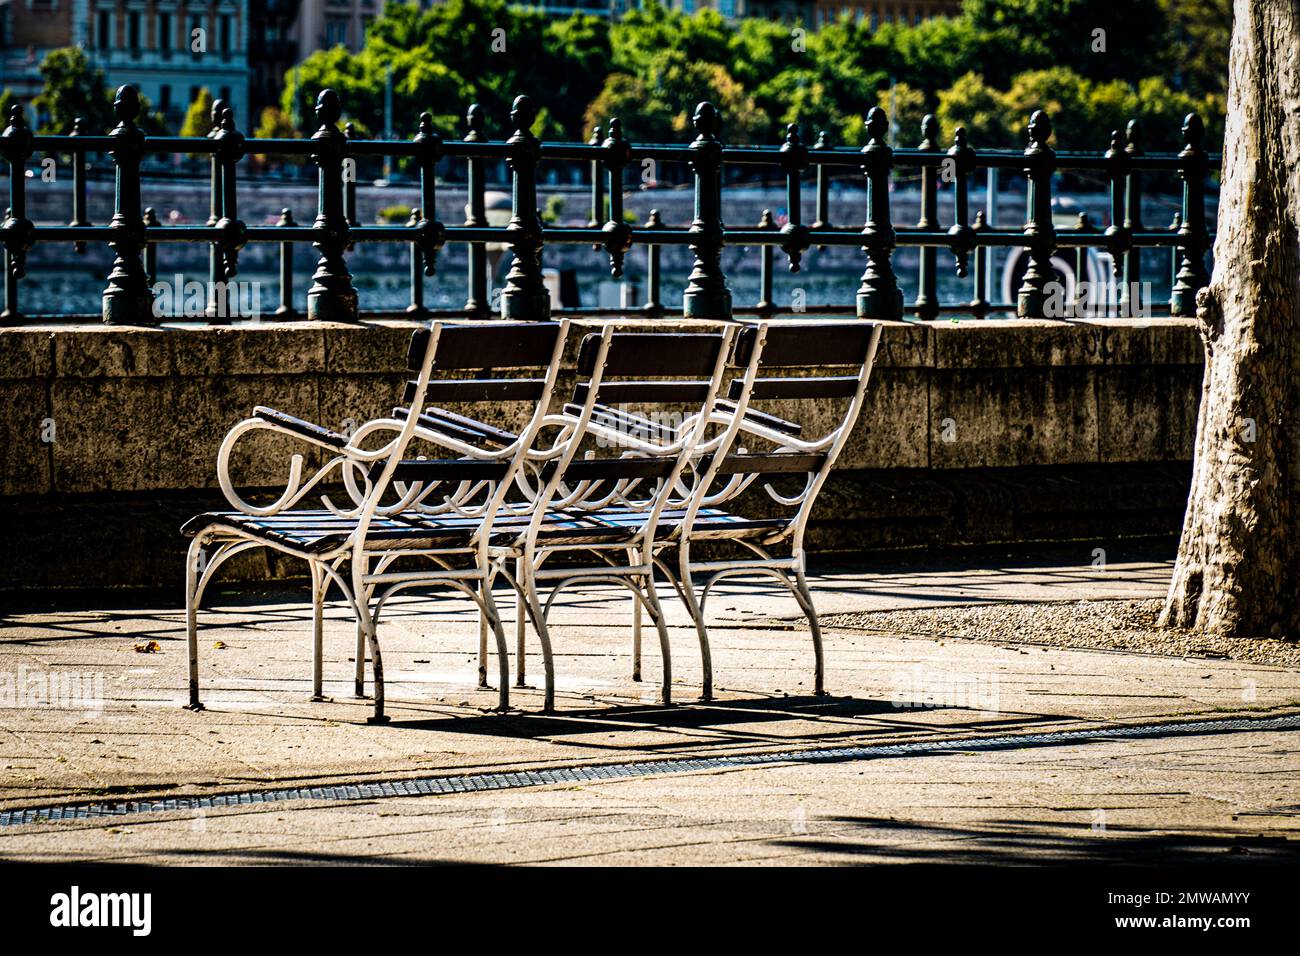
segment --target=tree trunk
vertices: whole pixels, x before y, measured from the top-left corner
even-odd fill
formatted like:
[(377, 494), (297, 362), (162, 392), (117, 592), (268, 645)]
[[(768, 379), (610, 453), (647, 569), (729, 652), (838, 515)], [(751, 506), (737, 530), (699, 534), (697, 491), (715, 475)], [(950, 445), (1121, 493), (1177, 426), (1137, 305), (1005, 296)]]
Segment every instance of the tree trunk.
[(1176, 566), (1160, 624), (1239, 636), (1300, 635), (1300, 253), (1297, 248), (1300, 225), (1300, 0), (1236, 0), (1232, 39), (1222, 185), (1212, 281), (1197, 297), (1198, 319), (1207, 353), (1191, 490)]

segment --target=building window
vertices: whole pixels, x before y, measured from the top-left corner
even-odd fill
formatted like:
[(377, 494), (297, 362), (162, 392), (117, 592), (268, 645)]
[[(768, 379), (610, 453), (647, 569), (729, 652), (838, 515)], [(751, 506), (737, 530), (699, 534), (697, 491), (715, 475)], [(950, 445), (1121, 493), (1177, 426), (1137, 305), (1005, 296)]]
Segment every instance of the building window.
[(106, 10), (100, 10), (97, 14), (97, 19), (96, 38), (98, 47), (105, 50), (110, 49), (112, 44), (112, 25), (111, 12)]
[(219, 19), (219, 42), (220, 50), (224, 53), (228, 53), (232, 51), (231, 38), (231, 18), (227, 15), (222, 15)]
[(128, 13), (128, 43), (129, 49), (133, 52), (138, 53), (141, 48), (141, 37), (142, 15), (139, 11), (132, 11)]
[(172, 19), (170, 13), (164, 12), (158, 14), (156, 25), (156, 48), (168, 54), (173, 47), (174, 39), (172, 32)]
[(158, 107), (161, 112), (165, 114), (170, 113), (172, 104), (171, 99), (171, 86), (167, 83), (160, 86)]
[(343, 18), (329, 18), (326, 22), (325, 47), (330, 48), (337, 46), (346, 46), (348, 21)]

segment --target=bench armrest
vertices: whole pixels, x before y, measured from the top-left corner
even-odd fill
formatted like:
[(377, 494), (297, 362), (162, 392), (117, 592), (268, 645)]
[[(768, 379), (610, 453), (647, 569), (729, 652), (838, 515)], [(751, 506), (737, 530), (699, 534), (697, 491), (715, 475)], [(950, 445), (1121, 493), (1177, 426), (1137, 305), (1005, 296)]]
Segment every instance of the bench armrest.
[(350, 439), (345, 435), (269, 407), (258, 406), (253, 409), (253, 417), (275, 425), (288, 432), (331, 449), (341, 451), (348, 445)]

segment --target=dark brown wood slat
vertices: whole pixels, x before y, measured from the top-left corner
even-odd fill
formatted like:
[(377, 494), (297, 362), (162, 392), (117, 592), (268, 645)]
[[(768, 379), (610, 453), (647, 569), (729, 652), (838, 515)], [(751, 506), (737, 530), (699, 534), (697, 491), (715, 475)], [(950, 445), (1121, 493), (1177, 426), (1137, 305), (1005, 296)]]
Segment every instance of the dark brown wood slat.
[[(671, 442), (675, 437), (675, 430), (671, 427), (647, 420), (632, 418), (617, 408), (597, 404), (593, 409), (592, 421), (643, 439), (651, 438), (663, 442)], [(569, 402), (564, 408), (565, 412), (576, 417), (581, 414), (583, 406)]]
[[(651, 479), (668, 477), (676, 464), (676, 456), (668, 457), (636, 457), (591, 459), (570, 462), (563, 473), (565, 482), (632, 479)], [(542, 480), (549, 480), (554, 471), (555, 463), (550, 463), (542, 469)]]
[[(801, 434), (803, 430), (801, 425), (768, 413), (762, 412), (752, 409), (747, 409), (744, 418), (749, 421), (765, 426), (779, 432), (794, 436)], [(731, 383), (730, 391), (732, 397), (728, 399), (719, 399), (716, 404), (720, 410), (734, 414), (736, 407), (734, 401), (739, 399), (744, 384), (740, 380), (736, 380)]]
[(348, 437), (334, 431), (265, 406), (256, 406), (253, 411), (253, 417), (276, 424), (290, 431), (321, 442), (335, 448), (344, 448), (348, 442)]
[[(559, 322), (445, 325), (440, 332), (433, 368), (439, 370), (534, 368), (549, 366), (560, 330)], [(413, 334), (408, 352), (408, 368), (414, 371), (421, 367), (431, 331), (424, 327)]]
[[(601, 403), (608, 405), (631, 404), (699, 404), (706, 400), (711, 383), (707, 381), (690, 380), (686, 381), (628, 381), (602, 382), (597, 393)], [(585, 402), (589, 389), (589, 382), (576, 384), (572, 398), (574, 403), (581, 404)]]
[[(519, 378), (505, 379), (430, 380), (424, 399), (430, 402), (453, 402), (538, 401), (543, 394), (545, 383), (544, 379)], [(403, 395), (403, 402), (410, 403), (414, 399), (416, 382), (407, 382)]]
[[(477, 432), (469, 430), (425, 411), (418, 418), (420, 425), (433, 430), (438, 431), (461, 441), (473, 444), (483, 441), (484, 436)], [(404, 421), (410, 414), (409, 408), (399, 407), (393, 409), (393, 417)]]
[[(783, 453), (735, 453), (727, 456), (719, 466), (718, 475), (746, 474), (806, 473), (818, 471), (826, 460), (825, 454)], [(712, 456), (708, 456), (702, 466), (707, 468)]]
[[(712, 375), (724, 338), (718, 333), (616, 333), (612, 338), (606, 360), (604, 374), (608, 376), (636, 375), (651, 376), (689, 376)], [(579, 374), (588, 375), (593, 373), (601, 335), (593, 333), (584, 338), (579, 354), (577, 369)]]
[(434, 406), (429, 406), (424, 408), (424, 414), (428, 414), (460, 427), (472, 430), (480, 434), (493, 444), (504, 447), (514, 444), (518, 439), (517, 435), (478, 420)]
[[(507, 473), (508, 463), (501, 461), (489, 461), (470, 459), (430, 460), (411, 459), (399, 461), (391, 477), (396, 481), (413, 482), (500, 480)], [(387, 463), (382, 461), (372, 465), (370, 476), (373, 482)]]
[[(872, 322), (846, 322), (820, 324), (774, 323), (768, 325), (765, 345), (760, 360), (760, 367), (829, 367), (861, 365), (865, 360), (874, 328)], [(751, 325), (742, 330), (738, 337), (732, 360), (736, 366), (746, 366), (750, 361), (757, 342), (759, 328)]]
[[(824, 376), (820, 377), (755, 378), (750, 399), (757, 400), (851, 398), (856, 392), (860, 380), (855, 376)], [(733, 383), (731, 397), (738, 398), (739, 386)]]

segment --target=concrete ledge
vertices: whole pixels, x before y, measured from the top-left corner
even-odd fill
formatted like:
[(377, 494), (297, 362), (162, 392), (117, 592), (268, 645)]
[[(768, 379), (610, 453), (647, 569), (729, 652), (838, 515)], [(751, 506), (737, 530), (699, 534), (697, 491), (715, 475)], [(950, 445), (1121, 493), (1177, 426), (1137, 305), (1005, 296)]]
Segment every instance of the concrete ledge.
[[(189, 513), (216, 504), (215, 457), (224, 433), (261, 403), (340, 430), (388, 412), (400, 395), (407, 343), (416, 322), (388, 320), (345, 325), (300, 322), (228, 327), (133, 328), (96, 325), (0, 328), (0, 496), (7, 560), (23, 559), (0, 580), (0, 586), (66, 586), (98, 572), (74, 555), (77, 527), (119, 528), (100, 542), (127, 541), (144, 553), (159, 547)], [(883, 516), (893, 530), (907, 525), (907, 502), (926, 486), (941, 501), (950, 493), (949, 471), (969, 482), (989, 469), (1181, 464), (1191, 459), (1203, 354), (1193, 320), (1117, 320), (974, 320), (888, 323), (866, 407), (840, 463), (843, 470), (877, 474), (908, 470), (894, 510)], [(1008, 540), (1037, 531), (1000, 511), (995, 486), (963, 491), (972, 518), (938, 520), (943, 533), (928, 539), (918, 516), (915, 542), (884, 533), (894, 546), (979, 538), (982, 521)], [(290, 453), (313, 453), (301, 444), (269, 436), (243, 447), (239, 481), (251, 487), (272, 487), (284, 480)], [(102, 583), (155, 583), (169, 578), (161, 553), (120, 563), (120, 578), (102, 577)], [(134, 496), (166, 515), (166, 521), (121, 520)], [(632, 318), (625, 324), (665, 331), (699, 323)], [(484, 412), (502, 426), (512, 426), (523, 412), (504, 407)], [(840, 541), (830, 533), (817, 536), (822, 546), (855, 548), (858, 536)], [(1073, 533), (1070, 525), (1050, 522), (1042, 527)], [(785, 414), (806, 421), (807, 407)], [(173, 513), (164, 502), (187, 501)]]

